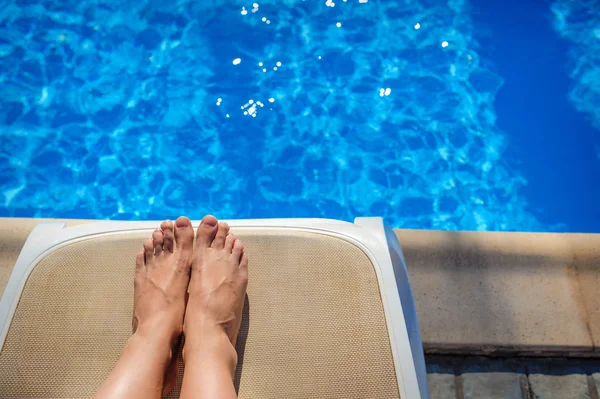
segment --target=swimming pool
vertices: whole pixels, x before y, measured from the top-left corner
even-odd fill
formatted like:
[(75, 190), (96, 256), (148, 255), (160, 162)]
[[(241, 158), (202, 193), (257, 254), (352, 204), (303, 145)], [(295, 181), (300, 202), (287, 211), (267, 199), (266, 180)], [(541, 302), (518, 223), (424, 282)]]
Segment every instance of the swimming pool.
[(3, 2), (0, 6), (0, 192), (0, 216), (157, 219), (185, 214), (196, 219), (209, 212), (221, 218), (322, 217), (350, 220), (355, 216), (382, 215), (395, 227), (481, 230), (600, 231), (600, 160), (598, 154), (600, 119), (600, 13), (593, 2), (559, 0), (532, 5), (472, 3), (462, 0), (377, 1), (367, 0), (170, 1), (138, 0), (126, 1), (62, 1)]

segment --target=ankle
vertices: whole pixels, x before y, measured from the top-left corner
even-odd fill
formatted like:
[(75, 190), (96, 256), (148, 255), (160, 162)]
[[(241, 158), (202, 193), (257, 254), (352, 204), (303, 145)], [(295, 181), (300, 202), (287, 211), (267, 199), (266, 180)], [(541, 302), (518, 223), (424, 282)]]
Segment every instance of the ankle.
[[(226, 332), (225, 326), (221, 323), (207, 311), (194, 311), (196, 312), (187, 311), (183, 325), (183, 331), (186, 336), (193, 337), (201, 335), (212, 336)], [(192, 298), (187, 305), (189, 309), (203, 309), (204, 306), (194, 303)]]
[(165, 323), (146, 323), (138, 325), (138, 326), (135, 332), (132, 336), (137, 340), (146, 342), (148, 345), (157, 346), (165, 346), (172, 347), (181, 337), (183, 333), (182, 328), (178, 328), (166, 327)]
[(144, 358), (148, 361), (160, 365), (165, 371), (172, 360), (177, 354), (173, 353), (173, 346), (169, 337), (157, 335), (158, 334), (147, 334), (142, 330), (138, 330), (128, 339), (125, 346), (125, 350), (129, 351), (133, 353), (138, 353), (140, 358)]
[(188, 329), (185, 336), (185, 342), (183, 354), (183, 359), (185, 364), (192, 363), (196, 364), (207, 363), (212, 364), (217, 363), (222, 364), (230, 370), (233, 377), (237, 363), (237, 353), (234, 347), (224, 329), (217, 325), (211, 327), (207, 327), (201, 330), (194, 330), (191, 334)]

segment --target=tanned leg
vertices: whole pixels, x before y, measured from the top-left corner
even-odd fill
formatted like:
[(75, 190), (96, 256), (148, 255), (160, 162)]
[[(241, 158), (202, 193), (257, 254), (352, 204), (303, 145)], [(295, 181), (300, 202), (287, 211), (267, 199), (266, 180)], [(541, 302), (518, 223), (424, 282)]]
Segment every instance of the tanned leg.
[(190, 270), (193, 257), (193, 243), (194, 233), (190, 220), (181, 216), (175, 223), (166, 221), (161, 224), (161, 229), (154, 232), (152, 238), (144, 241), (143, 249), (137, 253), (134, 283), (134, 310), (133, 325), (134, 333), (128, 340), (115, 367), (95, 395), (96, 399), (105, 398), (159, 398), (173, 387), (175, 381), (177, 367), (176, 358), (178, 354), (176, 350), (183, 331), (186, 295), (190, 277)]
[(206, 215), (198, 229), (193, 261), (190, 285), (190, 294), (185, 316), (184, 331), (186, 341), (183, 355), (185, 366), (181, 398), (231, 399), (236, 398), (236, 394), (233, 381), (237, 360), (237, 355), (234, 347), (239, 329), (248, 279), (248, 259), (243, 245), (229, 230), (229, 226), (224, 223), (218, 224), (214, 217)]

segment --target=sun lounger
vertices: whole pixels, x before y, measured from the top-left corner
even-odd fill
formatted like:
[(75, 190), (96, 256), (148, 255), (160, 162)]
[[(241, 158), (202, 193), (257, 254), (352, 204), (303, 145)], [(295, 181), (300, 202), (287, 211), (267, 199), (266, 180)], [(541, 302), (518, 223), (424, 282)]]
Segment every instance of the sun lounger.
[[(427, 398), (426, 372), (414, 305), (401, 249), (394, 232), (379, 218), (357, 218), (354, 223), (318, 219), (229, 220), (232, 231), (243, 240), (250, 260), (250, 272), (247, 301), (237, 347), (239, 359), (236, 382), (240, 398)], [(99, 222), (65, 228), (63, 223), (40, 223), (31, 233), (19, 257), (0, 302), (0, 397), (55, 398), (90, 397), (110, 371), (131, 331), (133, 292), (134, 255), (159, 222)], [(169, 397), (178, 397), (179, 383)]]

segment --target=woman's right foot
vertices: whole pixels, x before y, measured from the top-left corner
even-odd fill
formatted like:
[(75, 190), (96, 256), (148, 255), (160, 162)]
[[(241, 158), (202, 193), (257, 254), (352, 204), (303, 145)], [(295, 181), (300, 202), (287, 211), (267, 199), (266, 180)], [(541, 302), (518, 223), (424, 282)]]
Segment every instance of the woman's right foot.
[(218, 223), (215, 217), (209, 215), (204, 217), (197, 230), (196, 241), (192, 263), (192, 269), (188, 302), (185, 316), (184, 333), (186, 337), (186, 353), (192, 340), (201, 345), (203, 336), (211, 336), (215, 334), (224, 333), (234, 347), (240, 326), (248, 278), (248, 258), (244, 251), (243, 243), (229, 232), (229, 226), (225, 223)]

